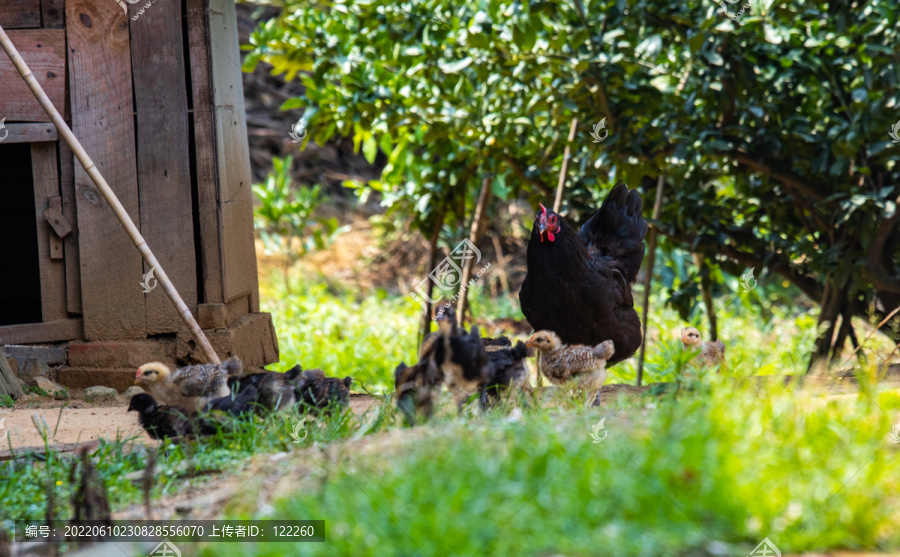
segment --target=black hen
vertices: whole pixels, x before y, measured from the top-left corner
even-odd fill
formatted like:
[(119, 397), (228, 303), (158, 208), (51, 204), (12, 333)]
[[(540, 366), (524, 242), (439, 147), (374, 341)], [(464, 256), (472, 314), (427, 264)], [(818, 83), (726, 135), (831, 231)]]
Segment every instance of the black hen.
[(613, 364), (632, 356), (640, 346), (642, 339), (640, 319), (634, 309), (631, 286), (635, 281), (645, 253), (644, 238), (649, 223), (642, 217), (642, 201), (639, 194), (620, 181), (611, 191), (601, 206), (576, 233), (562, 217), (542, 207), (537, 214), (527, 249), (527, 274), (519, 294), (522, 311), (534, 330), (553, 330), (565, 344), (580, 344), (594, 346), (611, 339), (616, 347), (615, 355), (608, 363)]

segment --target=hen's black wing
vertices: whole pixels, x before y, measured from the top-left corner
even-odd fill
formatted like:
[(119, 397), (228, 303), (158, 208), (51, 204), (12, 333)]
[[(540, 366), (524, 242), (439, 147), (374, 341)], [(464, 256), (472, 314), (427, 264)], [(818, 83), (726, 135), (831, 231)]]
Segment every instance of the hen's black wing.
[(619, 182), (608, 195), (601, 206), (582, 226), (578, 235), (587, 248), (593, 262), (598, 263), (604, 262), (622, 272), (628, 283), (635, 283), (645, 252), (644, 239), (649, 223), (642, 216), (642, 199), (636, 190), (630, 190), (623, 182)]

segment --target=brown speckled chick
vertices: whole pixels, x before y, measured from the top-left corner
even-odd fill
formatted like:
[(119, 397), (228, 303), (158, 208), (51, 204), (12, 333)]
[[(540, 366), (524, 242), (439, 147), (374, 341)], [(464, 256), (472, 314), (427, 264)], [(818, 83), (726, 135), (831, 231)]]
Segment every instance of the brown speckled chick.
[(723, 364), (725, 348), (724, 343), (720, 340), (713, 342), (703, 341), (701, 336), (699, 330), (693, 327), (687, 327), (682, 329), (681, 338), (683, 345), (685, 351), (693, 351), (700, 350), (699, 354), (690, 361), (702, 366), (713, 366)]
[(227, 376), (240, 373), (242, 366), (241, 361), (235, 356), (219, 364), (206, 364), (186, 366), (172, 372), (168, 366), (159, 362), (147, 363), (138, 368), (134, 383), (163, 404), (182, 407), (190, 413), (199, 410), (212, 400), (230, 395), (230, 391), (227, 382)]
[(543, 330), (537, 332), (527, 341), (526, 345), (535, 347), (540, 351), (538, 358), (538, 369), (550, 382), (559, 385), (575, 380), (579, 388), (590, 392), (591, 400), (596, 400), (600, 389), (606, 379), (606, 363), (614, 354), (613, 342), (609, 340), (603, 342), (594, 347), (583, 345), (564, 345), (557, 334), (551, 331)]

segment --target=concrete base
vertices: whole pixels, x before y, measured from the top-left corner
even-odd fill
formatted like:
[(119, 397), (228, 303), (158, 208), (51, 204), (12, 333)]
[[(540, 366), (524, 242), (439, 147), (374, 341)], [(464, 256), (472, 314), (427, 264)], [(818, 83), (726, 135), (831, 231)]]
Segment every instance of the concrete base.
[[(173, 368), (185, 365), (207, 362), (188, 332), (181, 332), (174, 335), (163, 335), (141, 340), (75, 342), (70, 345), (67, 365), (58, 369), (55, 379), (61, 384), (71, 389), (82, 389), (92, 386), (105, 386), (113, 388), (120, 392), (133, 385), (137, 368), (146, 362), (159, 361)], [(245, 369), (258, 369), (279, 360), (279, 352), (271, 315), (267, 313), (251, 313), (238, 318), (224, 330), (204, 330), (216, 352), (222, 360), (235, 355), (242, 359)]]

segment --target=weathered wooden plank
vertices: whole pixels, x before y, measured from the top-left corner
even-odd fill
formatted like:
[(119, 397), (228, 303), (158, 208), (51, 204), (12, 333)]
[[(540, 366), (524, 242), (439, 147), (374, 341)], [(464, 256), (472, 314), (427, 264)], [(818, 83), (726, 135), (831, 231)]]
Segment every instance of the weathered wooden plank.
[(249, 291), (251, 297), (251, 311), (259, 311), (258, 281), (254, 239), (250, 165), (237, 28), (235, 4), (233, 0), (210, 0), (209, 9), (210, 30), (212, 82), (215, 118), (221, 237), (224, 278), (223, 282), (225, 303)]
[(43, 24), (43, 28), (48, 29), (63, 29), (65, 26), (65, 15), (64, 0), (41, 0), (41, 8)]
[(3, 0), (0, 3), (0, 26), (6, 29), (41, 28), (41, 19), (40, 0)]
[[(65, 31), (60, 29), (37, 29), (33, 30), (9, 31), (8, 35), (56, 108), (62, 113), (65, 108), (65, 82), (66, 68)], [(12, 121), (27, 122), (49, 122), (50, 120), (35, 98), (33, 94), (6, 55), (0, 57), (0, 102), (0, 114)]]
[(60, 196), (54, 196), (49, 199), (49, 206), (42, 214), (58, 238), (62, 239), (72, 231), (72, 227), (65, 218), (62, 213), (62, 204)]
[(66, 271), (67, 307), (69, 313), (78, 315), (82, 314), (80, 275), (80, 262), (78, 240), (77, 208), (75, 198), (74, 155), (65, 141), (59, 141), (58, 146), (60, 177), (60, 184), (63, 215), (73, 228), (72, 232), (64, 238), (63, 242)]
[(68, 319), (53, 322), (16, 325), (0, 326), (0, 345), (7, 344), (29, 344), (45, 342), (53, 342), (71, 340), (81, 338), (82, 328), (82, 319)]
[(43, 142), (31, 144), (32, 169), (34, 180), (35, 209), (38, 237), (38, 248), (40, 272), (42, 318), (45, 323), (67, 318), (65, 294), (65, 272), (64, 263), (51, 257), (50, 240), (56, 237), (49, 224), (43, 216), (43, 212), (50, 206), (50, 198), (59, 196), (59, 186), (55, 144)]
[(65, 218), (62, 213), (62, 202), (60, 196), (51, 196), (49, 199), (49, 207), (42, 213), (45, 219), (53, 231), (49, 238), (50, 259), (64, 261), (64, 255), (63, 238), (70, 233), (72, 229)]
[(52, 123), (37, 123), (23, 124), (5, 124), (0, 130), (0, 139), (6, 134), (6, 138), (2, 140), (4, 144), (21, 143), (48, 142), (57, 140), (57, 131), (55, 127)]
[(196, 186), (199, 214), (201, 271), (202, 275), (202, 300), (207, 303), (220, 303), (224, 301), (219, 231), (219, 216), (214, 117), (210, 79), (208, 0), (187, 0), (187, 16), (192, 97)]
[[(108, 5), (87, 0), (67, 0), (66, 13), (71, 82), (72, 128), (132, 219), (139, 224), (139, 219), (129, 37), (129, 28), (125, 13)], [(75, 175), (82, 299), (85, 340), (146, 337), (144, 296), (139, 286), (143, 273), (142, 259), (121, 225), (80, 164), (75, 165)]]
[[(197, 286), (189, 150), (188, 104), (182, 31), (181, 1), (159, 0), (136, 19), (131, 20), (131, 51), (137, 124), (137, 161), (140, 204), (140, 227), (143, 235), (191, 312), (197, 313)], [(162, 289), (145, 294), (147, 334), (174, 332), (185, 329), (185, 325)], [(132, 4), (130, 12), (133, 18), (142, 6)], [(145, 271), (151, 270), (145, 262)]]

